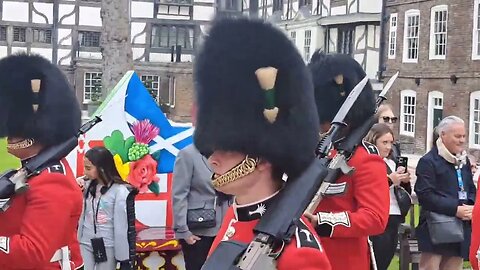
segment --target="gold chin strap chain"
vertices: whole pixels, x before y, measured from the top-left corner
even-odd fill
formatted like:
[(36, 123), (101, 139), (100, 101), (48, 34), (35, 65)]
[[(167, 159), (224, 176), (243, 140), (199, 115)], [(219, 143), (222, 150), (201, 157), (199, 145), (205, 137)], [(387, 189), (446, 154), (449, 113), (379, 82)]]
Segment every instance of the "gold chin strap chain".
[(219, 175), (215, 174), (212, 177), (212, 183), (215, 188), (219, 188), (238, 179), (246, 176), (253, 172), (257, 168), (258, 159), (251, 158), (247, 155), (245, 159), (238, 165), (231, 169), (223, 175)]
[(21, 141), (20, 141), (16, 143), (8, 143), (7, 145), (7, 149), (12, 150), (16, 150), (25, 149), (32, 146), (34, 143), (35, 142), (34, 139), (26, 139)]

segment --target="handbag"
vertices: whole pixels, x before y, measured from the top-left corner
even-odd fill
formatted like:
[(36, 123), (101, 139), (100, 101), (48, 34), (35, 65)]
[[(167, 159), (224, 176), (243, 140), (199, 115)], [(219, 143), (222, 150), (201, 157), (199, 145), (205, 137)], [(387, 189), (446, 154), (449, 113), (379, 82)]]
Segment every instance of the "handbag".
[(401, 214), (402, 217), (405, 217), (410, 209), (411, 208), (412, 200), (410, 195), (403, 187), (399, 186), (395, 186), (394, 189), (394, 194), (398, 204)]
[(215, 211), (216, 203), (216, 198), (215, 199), (213, 207), (213, 209), (206, 209), (205, 206), (203, 208), (195, 209), (188, 209), (187, 212), (187, 226), (191, 229), (211, 228), (216, 226), (216, 209)]
[(455, 243), (464, 242), (464, 233), (463, 222), (458, 218), (454, 216), (449, 216), (429, 211), (428, 210), (426, 217), (427, 224), (429, 231), (430, 237), (433, 244)]

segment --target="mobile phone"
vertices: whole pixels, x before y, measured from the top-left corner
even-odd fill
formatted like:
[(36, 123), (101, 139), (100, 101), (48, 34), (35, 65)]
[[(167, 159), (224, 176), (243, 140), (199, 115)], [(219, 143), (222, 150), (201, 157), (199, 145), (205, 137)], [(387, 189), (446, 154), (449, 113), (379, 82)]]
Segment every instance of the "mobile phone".
[(405, 172), (404, 173), (408, 172), (407, 171), (408, 165), (408, 157), (399, 156), (398, 161), (396, 165), (396, 169), (397, 169), (402, 166), (403, 167), (405, 168)]

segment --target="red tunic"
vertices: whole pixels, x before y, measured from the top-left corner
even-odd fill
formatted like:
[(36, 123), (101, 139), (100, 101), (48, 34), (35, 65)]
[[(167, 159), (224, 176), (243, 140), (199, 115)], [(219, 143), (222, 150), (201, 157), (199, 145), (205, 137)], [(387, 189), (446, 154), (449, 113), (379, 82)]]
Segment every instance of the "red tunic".
[[(480, 244), (480, 199), (477, 199), (475, 203), (472, 215), (472, 228), (471, 241), (469, 259), (473, 269), (475, 270), (479, 270), (479, 268), (477, 256), (477, 251), (479, 250)], [(477, 188), (477, 193), (476, 198), (480, 198), (480, 189)]]
[[(368, 152), (366, 147), (359, 147), (347, 164), (356, 169), (352, 176), (341, 176), (336, 183), (347, 182), (347, 191), (343, 194), (323, 198), (315, 211), (319, 216), (319, 224), (316, 229), (332, 266), (332, 270), (339, 270), (352, 269), (352, 265), (357, 270), (370, 270), (371, 258), (368, 241), (368, 236), (380, 234), (384, 232), (389, 216), (389, 189), (385, 164), (380, 156)], [(368, 150), (374, 152), (372, 145), (368, 145)]]
[(57, 262), (51, 263), (50, 261), (57, 250), (68, 245), (71, 253), (71, 263), (72, 269), (79, 269), (83, 264), (77, 239), (77, 227), (83, 204), (82, 192), (77, 184), (67, 163), (63, 161), (43, 170), (40, 174), (29, 179), (28, 183), (30, 187), (28, 191), (12, 198), (11, 205), (6, 212), (0, 212), (0, 270), (15, 270), (19, 269), (26, 270), (59, 270), (61, 265)]
[[(294, 238), (286, 247), (277, 261), (277, 270), (331, 270), (330, 264), (314, 230), (306, 219), (302, 217), (302, 224), (298, 227)], [(212, 253), (222, 240), (235, 240), (245, 243), (249, 243), (253, 240), (254, 236), (253, 230), (268, 206), (268, 202), (264, 201), (243, 207), (231, 207), (227, 212), (222, 225), (209, 252)]]

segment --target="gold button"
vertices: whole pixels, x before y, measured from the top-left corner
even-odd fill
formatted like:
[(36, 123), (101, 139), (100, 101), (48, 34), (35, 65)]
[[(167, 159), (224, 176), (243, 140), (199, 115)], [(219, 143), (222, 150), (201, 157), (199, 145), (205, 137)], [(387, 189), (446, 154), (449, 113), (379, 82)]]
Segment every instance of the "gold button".
[(230, 238), (233, 237), (236, 231), (234, 227), (230, 226), (227, 230), (226, 233), (226, 237)]

